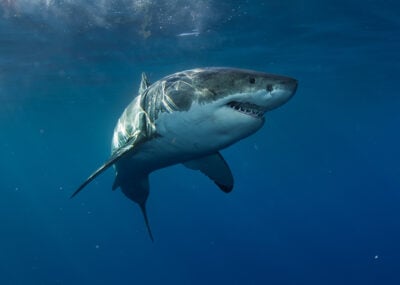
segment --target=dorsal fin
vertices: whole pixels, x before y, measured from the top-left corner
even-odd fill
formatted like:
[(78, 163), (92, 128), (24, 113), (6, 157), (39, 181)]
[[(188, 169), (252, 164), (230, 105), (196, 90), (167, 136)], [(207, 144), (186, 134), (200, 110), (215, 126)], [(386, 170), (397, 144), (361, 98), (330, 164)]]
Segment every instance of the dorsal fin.
[(141, 94), (148, 88), (151, 84), (148, 79), (146, 74), (143, 72), (142, 71), (141, 80), (141, 81), (138, 94), (140, 95)]

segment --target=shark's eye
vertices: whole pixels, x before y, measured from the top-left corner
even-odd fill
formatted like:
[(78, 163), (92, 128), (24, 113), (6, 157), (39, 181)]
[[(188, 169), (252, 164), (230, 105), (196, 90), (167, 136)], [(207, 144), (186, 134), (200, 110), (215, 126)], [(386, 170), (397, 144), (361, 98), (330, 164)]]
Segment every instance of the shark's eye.
[(272, 84), (268, 84), (266, 88), (268, 92), (270, 92), (274, 89), (273, 88)]
[(255, 83), (255, 78), (252, 78), (252, 76), (249, 80), (250, 83), (253, 84)]

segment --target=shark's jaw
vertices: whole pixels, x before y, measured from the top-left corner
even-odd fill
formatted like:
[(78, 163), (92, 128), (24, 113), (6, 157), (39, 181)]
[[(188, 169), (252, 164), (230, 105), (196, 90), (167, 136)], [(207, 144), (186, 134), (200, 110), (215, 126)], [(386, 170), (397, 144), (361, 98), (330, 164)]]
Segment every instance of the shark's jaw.
[(252, 103), (246, 102), (244, 102), (232, 101), (225, 105), (239, 112), (257, 119), (261, 119), (263, 118), (266, 111), (266, 108)]
[(227, 97), (227, 101), (224, 105), (238, 112), (254, 118), (256, 119), (263, 120), (266, 112), (274, 109), (282, 105), (288, 101), (294, 94), (297, 87), (297, 83), (294, 79), (289, 85), (282, 85), (278, 84), (274, 85), (270, 85), (268, 88), (250, 92), (238, 93)]

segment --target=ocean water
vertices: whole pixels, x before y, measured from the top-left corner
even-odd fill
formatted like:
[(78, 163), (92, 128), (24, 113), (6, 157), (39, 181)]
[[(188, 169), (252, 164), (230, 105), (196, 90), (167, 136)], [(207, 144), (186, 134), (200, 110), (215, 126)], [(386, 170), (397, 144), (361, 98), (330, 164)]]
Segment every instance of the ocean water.
[[(385, 0), (325, 0), (283, 1), (221, 0), (107, 0), (97, 1), (67, 0), (1, 0), (0, 8), (0, 284), (352, 284), (400, 284), (400, 103), (398, 87), (400, 71), (400, 6), (397, 1)], [(150, 242), (139, 208), (118, 192), (110, 191), (115, 172), (108, 170), (74, 199), (68, 199), (79, 184), (109, 156), (113, 128), (122, 111), (136, 94), (142, 70), (154, 81), (174, 72), (204, 66), (231, 66), (287, 75), (299, 79), (297, 94), (284, 106), (267, 114), (267, 122), (259, 132), (222, 152), (235, 175), (235, 187), (231, 194), (224, 194), (205, 176), (178, 165), (151, 174), (151, 192), (147, 205), (155, 242)]]

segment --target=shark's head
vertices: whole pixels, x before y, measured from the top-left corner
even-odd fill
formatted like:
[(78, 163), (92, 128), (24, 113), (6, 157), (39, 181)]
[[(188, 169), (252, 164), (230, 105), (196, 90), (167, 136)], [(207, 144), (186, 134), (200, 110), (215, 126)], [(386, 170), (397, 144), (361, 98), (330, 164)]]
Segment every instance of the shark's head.
[(219, 101), (229, 107), (242, 113), (258, 119), (262, 119), (265, 112), (276, 108), (287, 102), (295, 93), (297, 86), (297, 80), (284, 76), (269, 74), (255, 71), (229, 68), (207, 68), (205, 69), (192, 70), (193, 86), (200, 91), (198, 101), (203, 103)]
[[(265, 120), (265, 113), (286, 103), (295, 93), (297, 86), (297, 80), (288, 77), (247, 70), (231, 68), (202, 68), (179, 72), (167, 77), (163, 81), (164, 94), (172, 110), (189, 114), (182, 117), (200, 136), (204, 135), (221, 142), (221, 145), (228, 145), (253, 133), (261, 127)], [(215, 137), (219, 136), (220, 140)]]
[(276, 108), (287, 102), (295, 93), (297, 86), (297, 80), (289, 77), (248, 70), (232, 68), (202, 68), (179, 72), (165, 78), (165, 91), (176, 107), (180, 110), (188, 110), (193, 102), (204, 103), (204, 104), (211, 103), (218, 101), (231, 108), (255, 118), (262, 119), (265, 112)]

